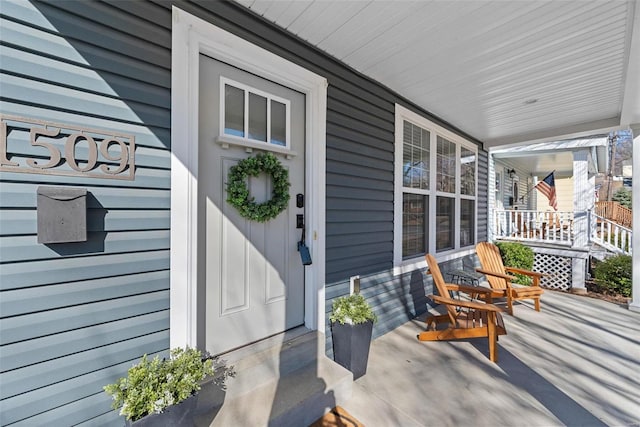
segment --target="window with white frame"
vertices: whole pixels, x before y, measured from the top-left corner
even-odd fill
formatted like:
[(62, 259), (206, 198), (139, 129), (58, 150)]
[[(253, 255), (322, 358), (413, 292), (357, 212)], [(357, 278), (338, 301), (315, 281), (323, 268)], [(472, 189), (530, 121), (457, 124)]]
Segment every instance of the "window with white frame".
[(423, 257), (427, 252), (443, 253), (473, 246), (476, 242), (477, 176), (477, 147), (472, 143), (417, 114), (396, 104), (396, 138), (395, 191), (397, 203), (395, 209), (394, 263), (398, 265), (408, 260)]
[(220, 80), (221, 94), (221, 130), (224, 135), (242, 138), (257, 142), (262, 142), (289, 148), (290, 122), (290, 101), (234, 81), (222, 76)]

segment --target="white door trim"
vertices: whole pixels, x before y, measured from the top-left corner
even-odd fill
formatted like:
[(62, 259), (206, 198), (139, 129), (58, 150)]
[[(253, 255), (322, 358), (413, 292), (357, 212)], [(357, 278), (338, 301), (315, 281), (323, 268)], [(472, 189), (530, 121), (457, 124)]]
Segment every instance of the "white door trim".
[(325, 176), (327, 79), (320, 76), (188, 13), (173, 6), (172, 46), (171, 191), (170, 347), (196, 347), (198, 341), (197, 320), (197, 284), (198, 148), (198, 119), (199, 57), (201, 53), (306, 94), (306, 125), (305, 183), (307, 241), (314, 264), (305, 268), (305, 327), (324, 332), (325, 318), (325, 291), (324, 286), (325, 266)]

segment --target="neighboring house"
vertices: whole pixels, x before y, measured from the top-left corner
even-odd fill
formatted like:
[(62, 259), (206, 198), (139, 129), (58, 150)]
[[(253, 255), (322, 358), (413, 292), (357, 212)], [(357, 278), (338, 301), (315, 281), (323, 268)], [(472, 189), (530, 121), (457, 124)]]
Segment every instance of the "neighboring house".
[[(515, 180), (504, 181), (511, 190), (489, 191), (495, 175), (483, 142), (346, 64), (234, 2), (147, 1), (57, 2), (6, 0), (2, 2), (0, 200), (0, 425), (114, 425), (121, 421), (101, 387), (119, 377), (144, 353), (166, 355), (170, 346), (196, 346), (218, 354), (300, 325), (326, 334), (325, 352), (331, 354), (328, 314), (333, 299), (349, 293), (351, 279), (360, 275), (361, 289), (379, 316), (373, 336), (383, 334), (426, 311), (432, 284), (425, 276), (424, 253), (436, 253), (445, 270), (473, 262), (475, 243), (489, 239), (491, 202), (498, 192), (505, 208)], [(229, 167), (259, 152), (273, 152), (290, 174), (290, 200), (287, 209), (267, 225), (243, 219), (225, 200)], [(45, 221), (62, 208), (77, 226), (64, 235)], [(269, 198), (270, 184), (256, 178), (250, 188), (259, 201)], [(523, 173), (513, 202), (522, 199), (535, 183)], [(296, 247), (303, 238), (314, 262), (303, 267)], [(564, 121), (554, 127), (568, 129)]]
[[(561, 141), (546, 142), (524, 146), (492, 149), (489, 155), (489, 164), (493, 166), (496, 182), (495, 198), (490, 198), (490, 223), (496, 225), (489, 230), (490, 239), (503, 239), (520, 241), (532, 247), (536, 253), (535, 267), (549, 275), (542, 282), (548, 287), (577, 292), (584, 291), (586, 264), (592, 248), (596, 222), (592, 216), (595, 212), (597, 174), (605, 172), (608, 164), (607, 136), (597, 136)], [(549, 205), (549, 200), (535, 188), (536, 184), (552, 172), (554, 173), (557, 211)], [(500, 180), (504, 181), (503, 185), (498, 185)]]

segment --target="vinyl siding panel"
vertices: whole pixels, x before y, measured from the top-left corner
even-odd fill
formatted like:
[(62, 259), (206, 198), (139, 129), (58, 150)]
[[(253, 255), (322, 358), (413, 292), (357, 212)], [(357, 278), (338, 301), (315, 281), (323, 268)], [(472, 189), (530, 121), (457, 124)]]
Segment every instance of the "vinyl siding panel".
[[(393, 276), (394, 103), (402, 105), (455, 132), (454, 128), (320, 51), (232, 2), (160, 1), (29, 2), (9, 0), (2, 3), (0, 57), (0, 108), (3, 113), (92, 128), (115, 130), (135, 136), (136, 173), (133, 181), (11, 173), (0, 174), (0, 356), (1, 362), (0, 425), (120, 425), (122, 421), (101, 387), (121, 376), (143, 353), (167, 355), (169, 340), (168, 312), (169, 308), (170, 201), (171, 5), (177, 6), (328, 79), (326, 154), (326, 311), (334, 298), (348, 293), (350, 275), (361, 275), (363, 293), (371, 300), (380, 319), (373, 336), (381, 335), (427, 310), (431, 284), (421, 271)], [(36, 192), (39, 185), (82, 187), (87, 189), (89, 242), (48, 246), (37, 244)], [(478, 239), (486, 235), (486, 152), (479, 150)], [(21, 147), (15, 159), (34, 155), (39, 148), (29, 146), (27, 133), (11, 133), (9, 145)], [(331, 335), (327, 332), (327, 351), (331, 352)]]
[[(4, 1), (2, 7), (2, 43), (0, 47), (0, 106), (2, 113), (89, 128), (111, 130), (129, 134), (135, 138), (136, 173), (133, 181), (82, 177), (1, 172), (0, 183), (0, 425), (69, 425), (98, 419), (97, 425), (120, 425), (122, 421), (101, 388), (119, 377), (144, 354), (166, 354), (169, 344), (170, 106), (170, 31), (105, 4), (94, 2), (38, 2)], [(42, 185), (87, 188), (87, 242), (49, 245), (37, 244), (37, 188)], [(8, 136), (8, 147), (13, 160), (41, 156), (47, 151), (30, 145), (28, 131), (12, 131)], [(79, 159), (86, 154), (86, 145), (79, 143), (76, 152)], [(134, 35), (121, 31), (125, 25)], [(63, 141), (53, 143), (60, 149)]]

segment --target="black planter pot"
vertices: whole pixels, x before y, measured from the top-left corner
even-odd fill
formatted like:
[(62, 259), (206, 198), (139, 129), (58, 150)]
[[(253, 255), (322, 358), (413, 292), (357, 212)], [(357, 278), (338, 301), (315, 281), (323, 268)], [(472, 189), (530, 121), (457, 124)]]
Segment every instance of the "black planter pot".
[(192, 426), (194, 425), (194, 417), (198, 399), (197, 395), (193, 395), (178, 404), (167, 407), (162, 413), (156, 414), (151, 414), (132, 422), (128, 420), (126, 422), (126, 426), (139, 427), (159, 427)]
[(356, 325), (332, 323), (332, 332), (334, 359), (337, 363), (349, 370), (353, 373), (354, 380), (359, 378), (366, 373), (370, 344), (372, 335), (373, 321), (368, 322)]

